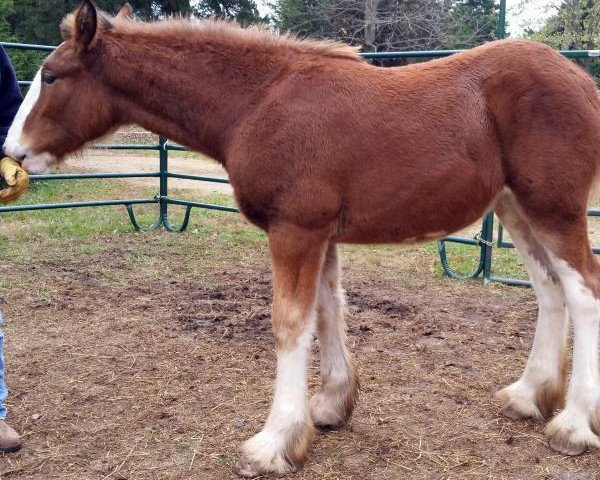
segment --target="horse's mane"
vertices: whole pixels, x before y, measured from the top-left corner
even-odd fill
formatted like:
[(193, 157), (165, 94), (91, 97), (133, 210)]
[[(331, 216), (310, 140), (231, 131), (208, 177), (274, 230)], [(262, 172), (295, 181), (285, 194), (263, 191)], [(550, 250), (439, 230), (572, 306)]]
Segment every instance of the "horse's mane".
[[(247, 45), (251, 45), (267, 47), (287, 47), (297, 50), (324, 56), (360, 60), (359, 48), (335, 41), (327, 40), (302, 39), (291, 33), (280, 35), (274, 33), (265, 26), (253, 26), (242, 28), (236, 22), (213, 19), (200, 19), (174, 18), (153, 22), (134, 21), (126, 18), (113, 18), (102, 12), (98, 23), (104, 28), (118, 32), (134, 34), (149, 34), (158, 33), (169, 34), (190, 39), (195, 37), (199, 40), (227, 43), (234, 41), (242, 42)], [(75, 14), (70, 14), (62, 21), (61, 28), (64, 38), (69, 38), (75, 27)]]

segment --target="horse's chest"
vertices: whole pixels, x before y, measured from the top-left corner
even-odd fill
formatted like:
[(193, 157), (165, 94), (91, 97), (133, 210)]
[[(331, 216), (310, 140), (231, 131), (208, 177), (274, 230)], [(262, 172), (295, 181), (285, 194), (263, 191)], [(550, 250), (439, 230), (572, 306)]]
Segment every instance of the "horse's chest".
[(325, 182), (317, 177), (303, 177), (279, 175), (268, 175), (251, 180), (250, 178), (239, 179), (233, 178), (231, 181), (240, 210), (250, 221), (266, 231), (272, 223), (287, 223), (308, 229), (319, 229), (335, 222), (342, 208), (342, 197), (339, 189), (333, 184)]

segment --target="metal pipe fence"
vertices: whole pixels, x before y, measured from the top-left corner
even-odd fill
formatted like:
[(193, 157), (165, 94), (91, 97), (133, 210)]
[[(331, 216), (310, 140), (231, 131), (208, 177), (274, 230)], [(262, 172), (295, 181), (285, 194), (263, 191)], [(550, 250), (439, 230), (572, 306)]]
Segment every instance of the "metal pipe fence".
[[(56, 174), (46, 175), (31, 175), (31, 180), (38, 181), (101, 179), (158, 178), (159, 192), (152, 198), (131, 198), (29, 205), (5, 206), (0, 207), (0, 213), (68, 208), (92, 207), (122, 205), (126, 208), (131, 223), (136, 230), (149, 230), (162, 227), (171, 232), (182, 232), (188, 227), (192, 208), (200, 208), (228, 212), (239, 212), (236, 207), (173, 198), (169, 196), (169, 179), (182, 179), (206, 182), (229, 183), (226, 178), (220, 178), (169, 172), (169, 151), (188, 151), (185, 147), (175, 144), (170, 144), (167, 139), (160, 137), (157, 144), (98, 145), (92, 148), (98, 149), (140, 151), (157, 151), (159, 155), (159, 170), (154, 172)], [(481, 230), (474, 238), (455, 236), (448, 236), (438, 242), (438, 249), (443, 270), (448, 276), (458, 279), (476, 278), (481, 277), (487, 282), (501, 282), (509, 285), (528, 286), (529, 282), (522, 280), (498, 277), (492, 274), (492, 251), (494, 247), (494, 213), (490, 212), (484, 217)], [(453, 243), (472, 246), (479, 250), (477, 254), (479, 259), (475, 268), (467, 274), (458, 273), (449, 264), (446, 243)], [(370, 52), (361, 54), (366, 59), (430, 58), (449, 56), (464, 50), (446, 50), (440, 51), (386, 52)], [(155, 222), (148, 227), (142, 227), (136, 217), (133, 206), (144, 204), (156, 204), (158, 208), (158, 216)], [(6, 49), (28, 50), (51, 52), (57, 47), (4, 42), (0, 42)], [(568, 58), (600, 58), (600, 50), (573, 50), (560, 52)], [(177, 228), (169, 219), (169, 205), (185, 206), (185, 211), (182, 223)], [(513, 244), (504, 240), (504, 230), (499, 225), (496, 248), (514, 248)], [(498, 30), (498, 38), (504, 38), (504, 16), (505, 0), (501, 0), (501, 15)], [(587, 215), (600, 217), (600, 210), (590, 210)], [(20, 86), (27, 87), (32, 81), (19, 81)], [(594, 253), (600, 253), (600, 248), (594, 248)]]

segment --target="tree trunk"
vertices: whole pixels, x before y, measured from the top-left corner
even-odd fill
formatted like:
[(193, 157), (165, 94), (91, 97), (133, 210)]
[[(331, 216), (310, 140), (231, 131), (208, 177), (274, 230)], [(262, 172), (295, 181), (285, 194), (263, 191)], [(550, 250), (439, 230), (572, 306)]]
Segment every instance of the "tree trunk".
[(376, 43), (377, 27), (377, 12), (381, 0), (365, 0), (365, 22), (364, 39), (365, 49), (372, 51), (376, 51), (377, 49)]

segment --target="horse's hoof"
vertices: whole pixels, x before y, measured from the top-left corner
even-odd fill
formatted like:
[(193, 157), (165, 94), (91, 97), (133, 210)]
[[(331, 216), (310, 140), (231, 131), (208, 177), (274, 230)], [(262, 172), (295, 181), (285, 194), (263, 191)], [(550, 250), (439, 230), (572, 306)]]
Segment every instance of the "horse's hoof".
[(340, 413), (341, 408), (337, 405), (333, 404), (330, 397), (326, 396), (323, 392), (319, 392), (310, 399), (310, 410), (313, 423), (318, 428), (327, 430), (340, 428), (346, 423), (346, 419), (342, 413)]
[(513, 405), (509, 404), (502, 407), (502, 415), (508, 418), (515, 420), (522, 420), (527, 419), (533, 416), (520, 410)]
[(520, 391), (518, 384), (513, 384), (497, 392), (495, 396), (502, 403), (501, 411), (503, 415), (514, 420), (521, 420), (531, 418), (542, 420), (543, 416), (534, 401), (527, 395)]
[(239, 459), (234, 467), (234, 472), (238, 475), (245, 478), (252, 478), (268, 473), (261, 467), (260, 463), (252, 459), (245, 455), (241, 455), (243, 456)]
[(549, 445), (553, 450), (563, 454), (573, 456), (580, 455), (587, 451), (590, 447), (599, 446), (594, 442), (587, 441), (583, 438), (579, 438), (571, 432), (560, 432), (549, 438)]
[(266, 474), (277, 475), (282, 475), (293, 472), (304, 462), (313, 434), (313, 425), (307, 421), (294, 423), (286, 428), (275, 433), (263, 430), (246, 441), (242, 446), (241, 456), (234, 468), (235, 472), (242, 477), (251, 478)]
[(253, 478), (268, 474), (275, 476), (284, 475), (296, 471), (296, 468), (292, 465), (286, 462), (271, 463), (270, 467), (266, 467), (264, 463), (254, 459), (243, 453), (242, 455), (234, 467), (234, 472), (238, 475), (245, 478)]
[(336, 429), (345, 425), (351, 417), (359, 395), (359, 382), (357, 377), (351, 369), (351, 376), (347, 381), (336, 386), (326, 385), (310, 399), (310, 412), (313, 424), (317, 427), (323, 429)]
[(588, 425), (579, 424), (578, 427), (568, 426), (575, 424), (569, 416), (560, 414), (547, 425), (546, 434), (551, 448), (556, 451), (564, 454), (573, 456), (582, 454), (591, 448), (600, 448), (600, 439), (594, 433)]

